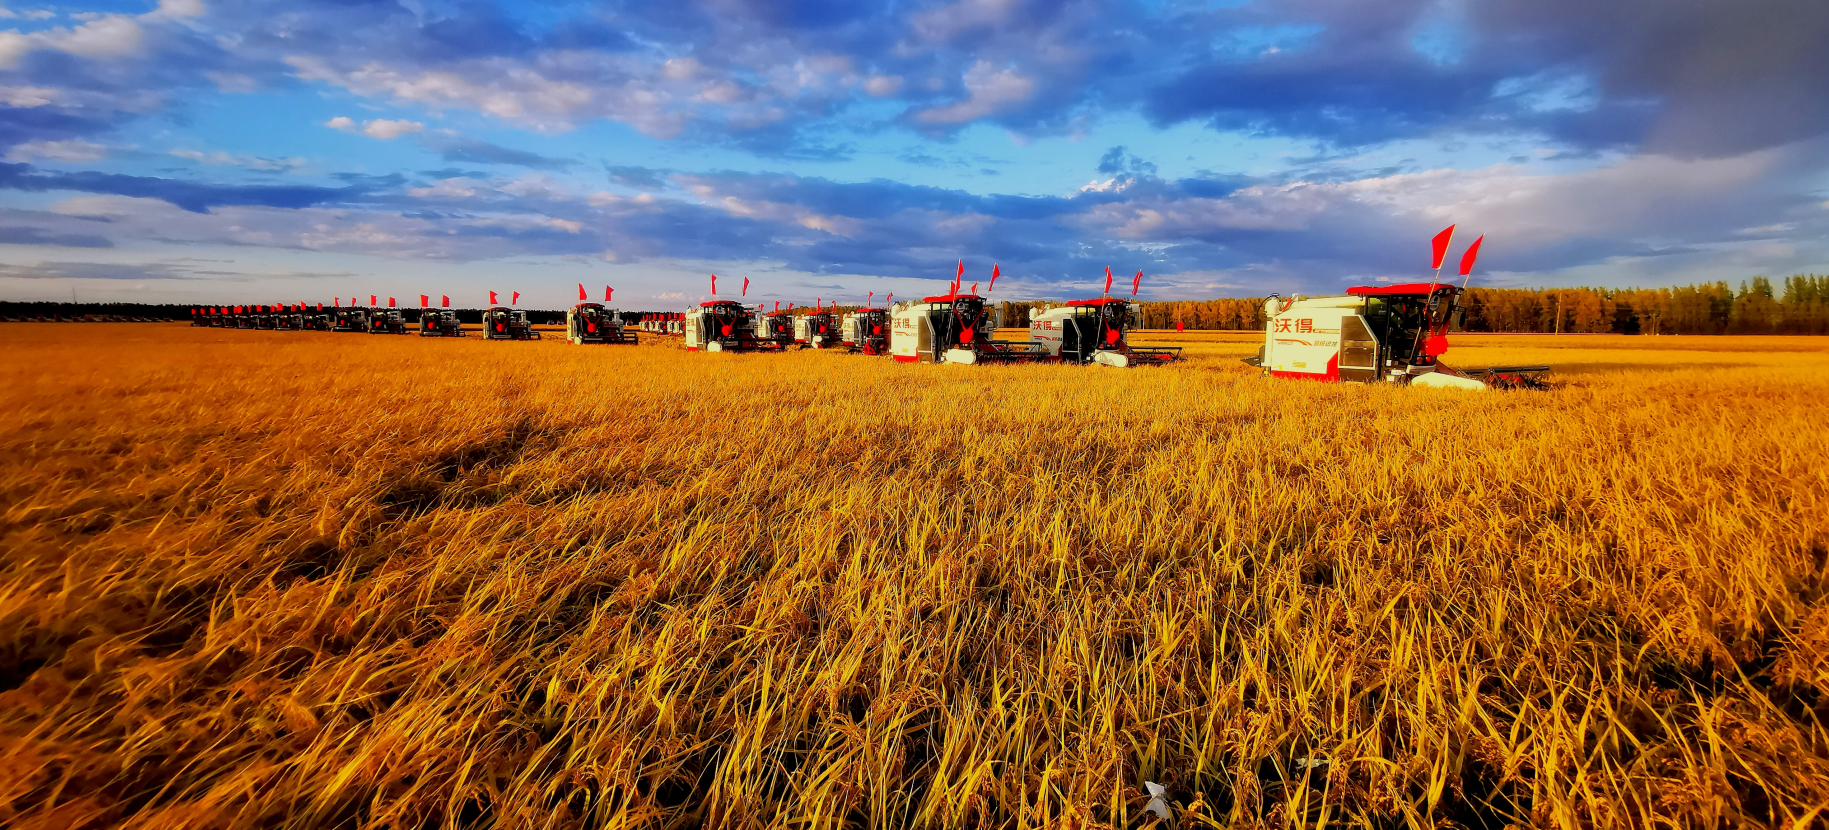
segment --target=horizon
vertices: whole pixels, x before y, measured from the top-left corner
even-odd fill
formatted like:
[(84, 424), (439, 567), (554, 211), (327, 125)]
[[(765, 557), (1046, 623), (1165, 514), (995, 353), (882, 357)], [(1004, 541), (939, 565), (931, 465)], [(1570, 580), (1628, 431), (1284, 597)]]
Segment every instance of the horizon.
[(706, 296), (708, 274), (753, 280), (747, 301), (862, 303), (870, 291), (916, 297), (939, 292), (963, 260), (968, 284), (1002, 268), (998, 288), (1046, 302), (1099, 294), (1105, 270), (1144, 274), (1139, 301), (1168, 302), (1341, 292), (1350, 285), (1429, 280), (1430, 236), (1457, 224), (1451, 257), (1485, 237), (1471, 286), (1490, 288), (1657, 288), (1829, 272), (1829, 112), (1819, 104), (1829, 88), (1829, 6), (1786, 0), (1746, 8), (1633, 3), (1419, 2), (1353, 8), (1277, 2), (1076, 4), (993, 0), (911, 3), (522, 4), (478, 2), (161, 2), (0, 4), (0, 300), (58, 302), (73, 289), (93, 301), (215, 305), (350, 294), (451, 295), (520, 290), (526, 302), (567, 307), (574, 285), (611, 286), (634, 307), (665, 308)]

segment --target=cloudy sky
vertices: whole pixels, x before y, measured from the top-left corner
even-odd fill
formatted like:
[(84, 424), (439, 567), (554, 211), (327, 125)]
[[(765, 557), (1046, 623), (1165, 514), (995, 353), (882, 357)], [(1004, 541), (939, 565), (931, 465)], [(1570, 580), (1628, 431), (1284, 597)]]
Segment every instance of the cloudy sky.
[(443, 292), (472, 305), (489, 289), (523, 291), (535, 307), (569, 303), (578, 284), (617, 287), (621, 307), (671, 307), (707, 294), (707, 273), (752, 280), (751, 298), (805, 302), (936, 291), (963, 257), (971, 280), (1001, 264), (1000, 297), (1066, 297), (1096, 293), (1105, 269), (1145, 275), (1143, 296), (1158, 299), (1337, 291), (1353, 284), (1426, 277), (1429, 236), (1450, 222), (1487, 238), (1476, 282), (1494, 285), (1659, 285), (1829, 269), (1829, 4), (1819, 0), (1102, 0), (862, 0), (489, 3), (443, 0), (151, 0), (40, 5), (10, 1), (0, 15), (0, 298), (252, 303)]

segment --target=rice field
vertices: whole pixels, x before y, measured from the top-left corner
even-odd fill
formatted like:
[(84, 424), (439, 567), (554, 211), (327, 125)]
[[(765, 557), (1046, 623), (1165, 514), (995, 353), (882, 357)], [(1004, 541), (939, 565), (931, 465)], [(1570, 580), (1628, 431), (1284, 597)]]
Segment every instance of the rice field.
[(1452, 364), (1552, 363), (1558, 386), (1549, 392), (1465, 393), (1271, 381), (1240, 362), (1259, 342), (1252, 334), (1151, 333), (1143, 344), (1187, 346), (1185, 363), (1147, 371), (1058, 366), (915, 366), (829, 352), (690, 354), (663, 339), (628, 348), (101, 324), (0, 326), (0, 826), (12, 827), (1142, 827), (1152, 821), (1144, 782), (1160, 782), (1175, 827), (1823, 827), (1829, 809), (1829, 339), (1773, 337), (1457, 336)]

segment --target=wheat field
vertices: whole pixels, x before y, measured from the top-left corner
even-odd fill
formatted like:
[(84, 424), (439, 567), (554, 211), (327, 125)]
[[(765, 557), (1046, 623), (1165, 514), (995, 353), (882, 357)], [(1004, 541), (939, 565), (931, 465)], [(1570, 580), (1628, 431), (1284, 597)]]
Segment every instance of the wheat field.
[(1148, 344), (1186, 345), (1190, 360), (1164, 369), (914, 366), (829, 352), (704, 356), (662, 340), (628, 348), (120, 325), (5, 325), (0, 339), (0, 823), (8, 827), (1135, 827), (1147, 824), (1145, 781), (1163, 783), (1176, 827), (1822, 827), (1829, 817), (1829, 339), (1456, 336), (1450, 363), (1553, 363), (1550, 392), (1473, 393), (1325, 385), (1262, 378), (1235, 359), (1256, 351), (1253, 336), (1157, 333)]

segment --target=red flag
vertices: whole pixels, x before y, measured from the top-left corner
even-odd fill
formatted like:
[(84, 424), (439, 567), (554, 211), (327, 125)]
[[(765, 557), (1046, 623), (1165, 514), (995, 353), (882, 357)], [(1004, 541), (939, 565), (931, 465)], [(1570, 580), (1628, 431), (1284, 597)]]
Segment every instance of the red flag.
[(957, 268), (955, 278), (952, 282), (950, 293), (957, 295), (963, 277), (964, 271), (963, 263), (961, 258)]
[(316, 311), (321, 312), (322, 310), (322, 306), (321, 301), (317, 303)]
[(377, 303), (376, 299), (376, 295), (370, 295), (370, 307), (375, 306)]
[(581, 303), (587, 300), (586, 292), (581, 283), (577, 285), (578, 293), (578, 299)]
[(989, 284), (987, 288), (987, 292), (994, 291), (995, 282), (1000, 275), (1000, 269), (998, 265), (994, 263), (992, 276)]
[(977, 287), (978, 283), (975, 282), (971, 288), (971, 294), (975, 296), (977, 293)]
[(780, 302), (775, 300), (774, 305), (774, 311), (779, 313), (780, 309)]
[(1177, 320), (1175, 325), (1177, 332), (1183, 331), (1183, 321)]
[(1433, 255), (1431, 269), (1436, 271), (1441, 268), (1456, 226), (1451, 225), (1435, 236), (1432, 241), (1433, 249)]
[(449, 308), (450, 306), (450, 298), (446, 295), (441, 295), (441, 301), (442, 307)]
[(893, 292), (889, 292), (886, 297), (886, 304), (891, 304), (893, 296)]
[(1105, 284), (1103, 293), (1107, 295), (1109, 294), (1113, 278), (1110, 267), (1108, 265), (1105, 270)]
[(1481, 245), (1483, 241), (1483, 235), (1481, 235), (1467, 250), (1462, 259), (1460, 266), (1460, 275), (1464, 276), (1469, 275), (1471, 271)]
[(823, 311), (823, 303), (821, 298), (816, 298), (816, 311)]
[(744, 277), (740, 293), (740, 296), (746, 296), (747, 291), (750, 281), (748, 277)]
[(388, 307), (392, 308), (396, 306), (396, 301), (394, 297), (388, 297)]
[(340, 308), (340, 297), (333, 297), (333, 307)]
[(1140, 283), (1143, 273), (1140, 268), (1133, 280), (1133, 289), (1132, 296), (1135, 297), (1137, 295), (1140, 288)]
[(717, 278), (715, 274), (710, 275), (711, 289), (711, 295), (716, 296), (717, 292), (716, 288)]
[(422, 308), (429, 308), (429, 296), (425, 294), (420, 295), (421, 304)]
[(518, 304), (518, 299), (521, 293), (517, 291), (513, 291), (511, 295), (511, 305)]
[(613, 296), (613, 288), (606, 286), (605, 299), (606, 303), (611, 301)]
[(793, 303), (791, 300), (788, 305), (788, 310), (791, 311), (793, 307)]
[(499, 304), (496, 291), (489, 291), (489, 303), (492, 307)]
[(867, 302), (867, 307), (872, 307), (873, 305), (874, 291), (869, 291), (869, 298)]

